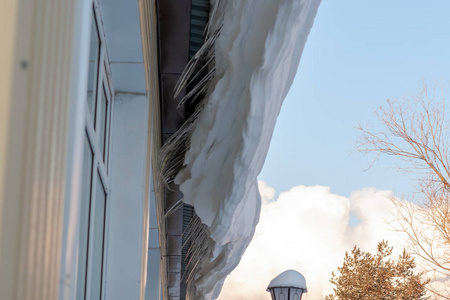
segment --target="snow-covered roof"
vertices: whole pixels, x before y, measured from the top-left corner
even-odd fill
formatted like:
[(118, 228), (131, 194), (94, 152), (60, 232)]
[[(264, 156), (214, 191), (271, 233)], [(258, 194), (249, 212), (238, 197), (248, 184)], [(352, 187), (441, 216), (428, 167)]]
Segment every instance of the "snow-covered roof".
[(267, 289), (279, 287), (292, 287), (307, 290), (306, 281), (304, 276), (300, 273), (294, 270), (287, 270), (280, 274), (272, 280), (269, 284)]

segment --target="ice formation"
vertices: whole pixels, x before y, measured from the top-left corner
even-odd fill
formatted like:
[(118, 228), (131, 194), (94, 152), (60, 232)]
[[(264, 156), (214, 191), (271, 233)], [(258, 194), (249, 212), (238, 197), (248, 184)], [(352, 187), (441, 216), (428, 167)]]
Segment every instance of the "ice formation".
[[(235, 268), (253, 236), (260, 212), (261, 202), (257, 184), (257, 177), (263, 165), (281, 105), (293, 81), (307, 37), (313, 24), (320, 0), (230, 0), (225, 2), (223, 18), (218, 24), (212, 24), (216, 29), (222, 26), (220, 35), (215, 42), (215, 59), (216, 71), (214, 79), (209, 83), (205, 106), (195, 123), (190, 139), (190, 147), (186, 153), (183, 167), (175, 179), (184, 195), (184, 202), (194, 206), (196, 213), (204, 224), (208, 226), (210, 254), (200, 260), (201, 265), (195, 277), (195, 299), (217, 299), (226, 276)], [(211, 6), (215, 7), (220, 0), (211, 0)]]

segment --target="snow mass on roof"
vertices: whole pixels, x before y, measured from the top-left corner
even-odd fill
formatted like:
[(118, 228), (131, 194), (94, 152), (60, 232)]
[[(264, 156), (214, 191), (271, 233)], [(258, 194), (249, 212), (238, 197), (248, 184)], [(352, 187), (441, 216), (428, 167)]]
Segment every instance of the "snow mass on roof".
[(321, 0), (260, 0), (234, 1), (211, 0), (212, 15), (219, 2), (223, 4), (223, 17), (214, 19), (218, 23), (209, 25), (214, 31), (220, 28), (220, 34), (214, 44), (215, 58), (215, 76), (209, 84), (204, 107), (195, 121), (182, 168), (175, 179), (184, 195), (184, 202), (193, 206), (202, 223), (207, 226), (208, 241), (205, 246), (211, 251), (203, 251), (193, 278), (195, 291), (190, 297), (197, 300), (217, 299), (226, 276), (236, 267), (252, 238), (259, 219), (261, 201), (257, 183), (257, 176), (260, 172), (267, 154), (275, 123), (283, 101), (294, 79), (306, 41)]

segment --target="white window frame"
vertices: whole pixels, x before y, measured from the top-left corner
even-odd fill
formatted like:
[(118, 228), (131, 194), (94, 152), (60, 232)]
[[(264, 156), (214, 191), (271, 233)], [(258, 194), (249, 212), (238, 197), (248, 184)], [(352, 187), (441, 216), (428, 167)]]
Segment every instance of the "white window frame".
[[(86, 260), (86, 273), (84, 286), (81, 295), (79, 290), (75, 299), (97, 300), (104, 299), (106, 282), (105, 278), (106, 270), (106, 262), (108, 239), (110, 201), (110, 194), (111, 190), (110, 185), (111, 181), (109, 172), (110, 170), (111, 133), (113, 118), (114, 97), (115, 93), (112, 83), (110, 64), (109, 60), (99, 4), (97, 0), (92, 1), (92, 18), (91, 22), (95, 24), (99, 37), (99, 59), (92, 80), (94, 80), (93, 88), (94, 114), (94, 118), (92, 117), (90, 109), (86, 104), (85, 113), (85, 134), (92, 152), (92, 165), (90, 169), (91, 174), (90, 187), (90, 194), (88, 202), (80, 203), (87, 206), (87, 220), (80, 216), (80, 222), (88, 222), (88, 229), (86, 245), (86, 249), (79, 249), (79, 251), (87, 251)], [(105, 193), (105, 201), (103, 227), (101, 284), (100, 299), (91, 299), (93, 265), (91, 261), (94, 250), (94, 235), (95, 213), (96, 197), (97, 181), (99, 177)], [(107, 105), (105, 125), (105, 140), (102, 151), (99, 139), (100, 134), (96, 132), (100, 126), (101, 117), (100, 117), (102, 101), (100, 100), (106, 95), (105, 102)]]

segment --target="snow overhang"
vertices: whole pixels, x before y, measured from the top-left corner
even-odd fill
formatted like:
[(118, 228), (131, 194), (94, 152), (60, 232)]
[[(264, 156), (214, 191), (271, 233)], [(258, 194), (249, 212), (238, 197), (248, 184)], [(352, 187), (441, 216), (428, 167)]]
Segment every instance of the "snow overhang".
[[(160, 163), (163, 182), (168, 188), (163, 189), (166, 205), (163, 214), (176, 209), (181, 202), (194, 208), (196, 213), (183, 234), (189, 245), (186, 269), (182, 278), (186, 279), (187, 299), (207, 300), (217, 298), (227, 275), (235, 268), (253, 236), (255, 227), (259, 219), (260, 197), (257, 185), (257, 178), (266, 156), (277, 117), (284, 99), (294, 78), (307, 37), (321, 0), (258, 0), (238, 1), (212, 0), (205, 43), (195, 56), (191, 59), (182, 73), (176, 73), (177, 83), (170, 86), (171, 99), (162, 97), (162, 106), (170, 104), (169, 114), (184, 115), (185, 121), (176, 118), (178, 131), (167, 133), (160, 155)], [(165, 88), (163, 83), (161, 70), (161, 90)], [(160, 27), (160, 44), (165, 42), (161, 35)], [(175, 32), (182, 29), (168, 27)], [(168, 11), (178, 9), (173, 5)], [(160, 56), (165, 53), (160, 46)], [(170, 2), (161, 0), (164, 5)], [(166, 112), (163, 108), (163, 119)]]

